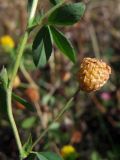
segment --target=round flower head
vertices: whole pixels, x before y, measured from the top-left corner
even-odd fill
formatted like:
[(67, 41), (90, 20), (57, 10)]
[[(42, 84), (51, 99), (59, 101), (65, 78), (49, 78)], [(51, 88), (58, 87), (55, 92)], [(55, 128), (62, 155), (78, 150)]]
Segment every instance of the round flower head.
[(7, 48), (11, 48), (11, 49), (15, 47), (15, 44), (13, 39), (11, 39), (13, 38), (8, 35), (4, 35), (6, 36), (2, 36), (0, 39), (0, 45), (4, 48), (9, 47)]
[(80, 86), (80, 88), (84, 91), (89, 92), (98, 90), (106, 83), (109, 78), (110, 73), (111, 75), (111, 70), (110, 66), (109, 66), (104, 62), (101, 60), (99, 60), (95, 58), (84, 58), (80, 66), (80, 69), (78, 73), (78, 79)]
[(74, 147), (70, 145), (66, 145), (62, 147), (64, 148), (61, 149), (61, 153), (63, 157), (66, 157), (72, 154), (76, 153), (76, 151)]

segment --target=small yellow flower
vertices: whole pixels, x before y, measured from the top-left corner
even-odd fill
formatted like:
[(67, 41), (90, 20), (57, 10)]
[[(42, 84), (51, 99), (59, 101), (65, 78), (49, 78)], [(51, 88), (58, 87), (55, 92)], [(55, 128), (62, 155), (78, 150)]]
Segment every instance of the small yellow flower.
[(4, 48), (9, 47), (7, 48), (11, 48), (11, 49), (15, 47), (15, 43), (11, 36), (7, 35), (5, 35), (1, 37), (0, 40), (0, 45)]
[(107, 81), (108, 80), (111, 73), (111, 67), (101, 60), (99, 60), (95, 58), (91, 58), (87, 57), (88, 58), (84, 58), (80, 66), (80, 68), (78, 74), (78, 79), (80, 86), (80, 88), (84, 91), (89, 92), (99, 90)]
[(61, 149), (61, 154), (64, 158), (72, 154), (76, 153), (76, 151), (74, 147), (70, 145), (66, 145), (62, 147), (64, 148)]

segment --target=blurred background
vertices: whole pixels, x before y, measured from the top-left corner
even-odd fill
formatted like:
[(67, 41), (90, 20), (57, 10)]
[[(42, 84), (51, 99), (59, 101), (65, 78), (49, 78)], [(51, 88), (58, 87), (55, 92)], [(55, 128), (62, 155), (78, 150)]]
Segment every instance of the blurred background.
[[(24, 106), (13, 100), (13, 112), (23, 144), (31, 133), (34, 141), (39, 135), (45, 129), (54, 118), (59, 111), (66, 103), (69, 98), (73, 95), (76, 90), (78, 85), (76, 75), (80, 65), (81, 60), (85, 57), (92, 57), (101, 58), (109, 64), (112, 68), (112, 74), (108, 83), (100, 90), (94, 93), (87, 94), (81, 91), (74, 100), (73, 107), (66, 113), (60, 121), (53, 124), (49, 132), (38, 144), (35, 149), (38, 151), (53, 151), (63, 156), (64, 160), (120, 160), (120, 0), (83, 0), (82, 2), (86, 3), (87, 7), (85, 14), (81, 21), (71, 27), (62, 27), (60, 28), (65, 34), (67, 38), (71, 41), (77, 52), (77, 63), (74, 65), (53, 46), (53, 55), (50, 59), (48, 64), (44, 68), (36, 69), (33, 63), (31, 54), (31, 46), (33, 38), (37, 32), (32, 33), (29, 39), (28, 45), (26, 47), (19, 71), (14, 83), (14, 93), (29, 101), (37, 111), (33, 113), (28, 110)], [(25, 30), (27, 18), (27, 0), (0, 0), (0, 68), (2, 70), (3, 65), (9, 69), (9, 73), (12, 69), (15, 57), (15, 50), (19, 42), (21, 36)], [(0, 116), (0, 160), (18, 160), (18, 152), (13, 133), (8, 120), (5, 114), (1, 111)], [(50, 6), (49, 1), (45, 0), (38, 5), (38, 14), (41, 10), (46, 11)], [(6, 43), (8, 45), (4, 44), (4, 38), (7, 38)], [(2, 98), (0, 96), (0, 102), (2, 102)], [(76, 0), (72, 2), (81, 2)]]

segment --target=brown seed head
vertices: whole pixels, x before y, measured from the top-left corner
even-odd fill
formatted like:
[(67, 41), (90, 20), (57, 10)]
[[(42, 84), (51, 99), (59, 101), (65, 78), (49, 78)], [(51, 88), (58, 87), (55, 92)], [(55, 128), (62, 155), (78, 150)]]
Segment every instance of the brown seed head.
[(106, 83), (109, 78), (109, 76), (111, 73), (111, 67), (106, 64), (106, 63), (101, 60), (99, 60), (95, 58), (84, 58), (80, 66), (80, 69), (78, 75), (78, 79), (80, 86), (80, 88), (84, 91), (89, 92), (98, 90)]

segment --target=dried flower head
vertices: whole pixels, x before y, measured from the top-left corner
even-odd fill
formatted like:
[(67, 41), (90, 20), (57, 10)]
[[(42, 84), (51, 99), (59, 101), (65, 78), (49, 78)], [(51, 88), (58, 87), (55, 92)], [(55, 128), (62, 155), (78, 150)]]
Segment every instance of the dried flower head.
[(11, 48), (11, 49), (15, 47), (15, 43), (11, 36), (7, 35), (5, 35), (1, 37), (0, 40), (0, 45), (4, 48), (9, 47), (7, 48)]
[(109, 78), (109, 76), (111, 73), (111, 67), (106, 64), (106, 63), (101, 60), (99, 60), (95, 58), (84, 58), (80, 66), (80, 69), (78, 75), (78, 79), (80, 86), (80, 88), (84, 91), (89, 92), (98, 90), (106, 83)]

